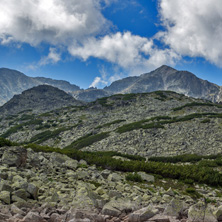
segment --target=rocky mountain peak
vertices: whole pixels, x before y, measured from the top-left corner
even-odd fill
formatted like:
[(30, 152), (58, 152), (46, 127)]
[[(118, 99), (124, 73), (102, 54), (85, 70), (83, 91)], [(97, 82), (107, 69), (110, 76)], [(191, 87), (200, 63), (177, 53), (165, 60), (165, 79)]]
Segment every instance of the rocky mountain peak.
[(67, 92), (75, 91), (81, 89), (77, 86), (69, 83), (69, 82), (61, 80), (55, 80), (48, 78), (40, 77), (32, 78), (34, 77), (29, 77), (22, 73), (18, 71), (6, 68), (0, 68), (0, 105), (2, 105), (11, 99), (14, 95), (22, 93), (23, 91), (31, 88), (35, 86), (46, 84), (51, 85)]
[(16, 95), (10, 100), (0, 108), (0, 113), (3, 114), (14, 114), (27, 110), (31, 110), (35, 113), (40, 113), (59, 108), (66, 106), (75, 105), (80, 105), (83, 103), (81, 102), (76, 100), (65, 92), (59, 89), (49, 85), (40, 85), (24, 91), (22, 94)]

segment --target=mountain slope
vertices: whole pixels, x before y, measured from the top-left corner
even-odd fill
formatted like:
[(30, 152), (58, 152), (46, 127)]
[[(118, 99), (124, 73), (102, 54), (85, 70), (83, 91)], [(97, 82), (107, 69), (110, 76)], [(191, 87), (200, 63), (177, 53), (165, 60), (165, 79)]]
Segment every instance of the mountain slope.
[(35, 113), (39, 113), (48, 111), (66, 106), (75, 105), (82, 105), (82, 102), (75, 100), (74, 98), (63, 91), (57, 88), (47, 85), (40, 85), (33, 88), (24, 91), (22, 94), (16, 95), (10, 100), (1, 107), (0, 108), (0, 114), (10, 115), (19, 113), (28, 110), (32, 110), (34, 114)]
[(49, 112), (46, 114), (38, 115), (24, 116), (24, 113), (19, 113), (15, 116), (7, 117), (2, 117), (0, 128), (0, 137), (4, 137), (16, 142), (24, 143), (34, 143), (62, 148), (90, 151), (115, 151), (128, 154), (137, 154), (145, 157), (156, 156), (165, 156), (195, 153), (203, 155), (222, 153), (222, 142), (221, 138), (222, 128), (222, 105), (211, 103), (204, 100), (196, 99), (172, 92), (168, 91), (157, 91), (151, 93), (116, 95), (99, 99), (84, 106), (76, 107), (72, 106)]
[(14, 95), (22, 93), (23, 91), (31, 88), (35, 86), (46, 84), (51, 85), (67, 92), (79, 90), (81, 89), (78, 86), (74, 85), (62, 80), (55, 80), (47, 78), (39, 77), (35, 78), (29, 77), (18, 71), (4, 68), (0, 68), (0, 105), (2, 105), (11, 99)]
[(220, 86), (201, 79), (197, 77), (193, 74), (189, 72), (185, 71), (178, 71), (170, 67), (164, 65), (157, 69), (149, 73), (147, 73), (137, 77), (130, 77), (119, 80), (112, 83), (109, 87), (105, 87), (104, 90), (112, 94), (123, 93), (135, 93), (150, 92), (158, 90), (167, 90), (174, 91), (178, 93), (182, 93), (188, 96), (199, 98), (207, 99), (213, 101), (220, 102), (221, 100), (219, 95), (220, 91)]

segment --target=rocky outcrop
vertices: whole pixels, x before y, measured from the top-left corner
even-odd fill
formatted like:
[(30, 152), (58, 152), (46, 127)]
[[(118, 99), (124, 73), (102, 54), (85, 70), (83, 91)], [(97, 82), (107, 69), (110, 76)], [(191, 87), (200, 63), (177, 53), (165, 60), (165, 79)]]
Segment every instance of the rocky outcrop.
[(84, 90), (80, 90), (69, 93), (76, 99), (82, 101), (89, 102), (94, 101), (99, 98), (111, 96), (109, 95), (111, 94), (102, 89), (92, 88), (91, 88)]
[(29, 89), (25, 91), (21, 94), (20, 95), (16, 95), (9, 101), (1, 107), (0, 108), (0, 114), (3, 115), (13, 115), (21, 112), (28, 111), (26, 110), (31, 111), (34, 113), (41, 113), (68, 106), (74, 105), (75, 106), (82, 105), (83, 103), (74, 99), (74, 98), (63, 91), (57, 88), (47, 85), (41, 85), (36, 87)]
[[(125, 180), (125, 174), (123, 173), (97, 169), (95, 166), (90, 166), (82, 160), (78, 161), (71, 159), (64, 155), (56, 153), (35, 153), (30, 149), (16, 147), (0, 147), (1, 161), (0, 172), (0, 222), (28, 222), (32, 221), (45, 222), (64, 221), (68, 222), (81, 221), (93, 221), (97, 222), (120, 221), (143, 222), (141, 221), (171, 222), (175, 221), (214, 222), (221, 220), (221, 207), (222, 199), (218, 198), (216, 204), (208, 204), (202, 201), (197, 203), (189, 197), (178, 192), (173, 192), (173, 189), (165, 190), (160, 187), (156, 187), (150, 182), (146, 182), (141, 184), (129, 183)], [(22, 164), (17, 164), (21, 158), (23, 154), (26, 158), (22, 158)], [(8, 151), (11, 155), (2, 155)], [(213, 192), (209, 190), (209, 195), (213, 196)], [(146, 178), (152, 178), (148, 174)], [(207, 193), (205, 189), (206, 196), (207, 198)]]

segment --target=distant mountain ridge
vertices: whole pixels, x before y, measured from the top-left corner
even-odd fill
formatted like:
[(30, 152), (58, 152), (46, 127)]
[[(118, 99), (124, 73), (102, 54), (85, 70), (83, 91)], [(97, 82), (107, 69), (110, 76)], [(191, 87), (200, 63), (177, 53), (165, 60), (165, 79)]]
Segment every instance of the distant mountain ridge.
[(109, 86), (104, 88), (104, 90), (111, 94), (117, 94), (122, 93), (120, 94), (131, 93), (137, 93), (150, 92), (160, 90), (165, 90), (174, 91), (192, 97), (206, 99), (216, 102), (221, 102), (221, 94), (220, 96), (221, 87), (217, 85), (206, 80), (203, 80), (197, 77), (193, 74), (187, 71), (179, 71), (168, 66), (164, 65), (159, 68), (149, 73), (143, 74), (137, 77), (128, 77), (114, 82)]
[(39, 77), (33, 78), (35, 77), (29, 77), (22, 73), (18, 71), (5, 68), (0, 68), (0, 105), (2, 105), (11, 99), (14, 95), (22, 93), (22, 92), (35, 86), (46, 84), (51, 85), (60, 89), (66, 92), (70, 92), (75, 91), (81, 89), (77, 86), (69, 83), (69, 82), (61, 80), (54, 80), (49, 78)]
[(95, 101), (96, 99), (109, 96), (116, 94), (137, 93), (153, 92), (159, 90), (165, 90), (174, 91), (191, 97), (205, 99), (215, 102), (222, 102), (222, 87), (208, 81), (199, 78), (190, 72), (186, 71), (180, 71), (165, 65), (164, 65), (153, 71), (137, 76), (129, 77), (118, 80), (103, 89), (91, 88), (84, 90), (77, 86), (66, 81), (60, 80), (54, 80), (49, 78), (39, 77), (29, 77), (22, 73), (17, 71), (4, 68), (0, 68), (0, 105), (1, 105), (8, 101), (16, 94), (19, 94), (23, 91), (38, 85), (47, 84), (58, 88), (72, 95), (75, 99), (87, 102)]
[(22, 94), (16, 95), (10, 100), (2, 106), (0, 108), (0, 114), (7, 115), (12, 115), (17, 114), (21, 112), (28, 111), (30, 111), (34, 113), (41, 113), (46, 112), (67, 106), (71, 106), (72, 105), (76, 106), (83, 105), (83, 102), (79, 101), (75, 99), (70, 95), (63, 91), (55, 87), (48, 85), (40, 85), (24, 91)]

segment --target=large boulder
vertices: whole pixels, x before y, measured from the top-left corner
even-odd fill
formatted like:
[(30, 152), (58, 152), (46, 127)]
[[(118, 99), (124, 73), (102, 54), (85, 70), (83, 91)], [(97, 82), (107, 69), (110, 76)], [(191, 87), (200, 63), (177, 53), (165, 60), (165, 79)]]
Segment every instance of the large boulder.
[(9, 204), (11, 203), (10, 194), (10, 192), (6, 191), (1, 191), (0, 194), (0, 201), (1, 199), (4, 203)]
[(20, 221), (23, 222), (48, 222), (40, 216), (37, 212), (31, 212), (31, 211)]
[(144, 172), (138, 172), (138, 173), (141, 177), (143, 181), (148, 182), (154, 182), (155, 180), (154, 176), (152, 175), (150, 175)]
[(134, 212), (129, 215), (129, 222), (142, 222), (147, 220), (151, 218), (159, 212), (159, 210), (155, 208), (151, 205), (148, 205), (150, 206), (141, 209)]
[(2, 162), (3, 164), (7, 164), (8, 166), (13, 167), (11, 166), (21, 167), (25, 166), (27, 159), (27, 150), (25, 148), (19, 147), (7, 147), (7, 148), (4, 152), (2, 158)]
[(182, 215), (185, 209), (189, 208), (188, 207), (184, 202), (178, 199), (172, 199), (165, 209), (164, 211), (164, 215), (166, 215), (178, 217)]
[(123, 213), (127, 214), (133, 211), (135, 207), (133, 203), (129, 200), (118, 198), (120, 199), (113, 199), (109, 202), (105, 204), (102, 210), (102, 214), (104, 215), (108, 215), (113, 217), (117, 217), (119, 216)]
[(27, 187), (27, 190), (26, 191), (31, 195), (33, 199), (37, 200), (38, 198), (38, 191), (39, 189), (35, 184), (29, 183)]
[(215, 216), (218, 221), (222, 221), (222, 206), (220, 206), (214, 213)]
[(111, 173), (108, 177), (107, 179), (110, 181), (117, 182), (121, 181), (123, 179), (122, 176), (116, 173)]
[(210, 222), (217, 222), (216, 216), (213, 213), (213, 209), (205, 203), (201, 201), (200, 201), (196, 204), (191, 206), (188, 211), (188, 222), (201, 222), (205, 221)]
[(11, 186), (9, 185), (8, 181), (1, 180), (0, 185), (0, 191), (7, 191), (12, 192), (13, 190)]
[(68, 161), (67, 159), (63, 165), (69, 169), (76, 170), (78, 166), (78, 161), (70, 158)]
[(62, 167), (60, 166), (63, 165), (67, 160), (71, 160), (70, 159), (68, 156), (64, 155), (62, 155), (58, 153), (53, 152), (53, 153), (50, 154), (50, 163), (54, 166)]

